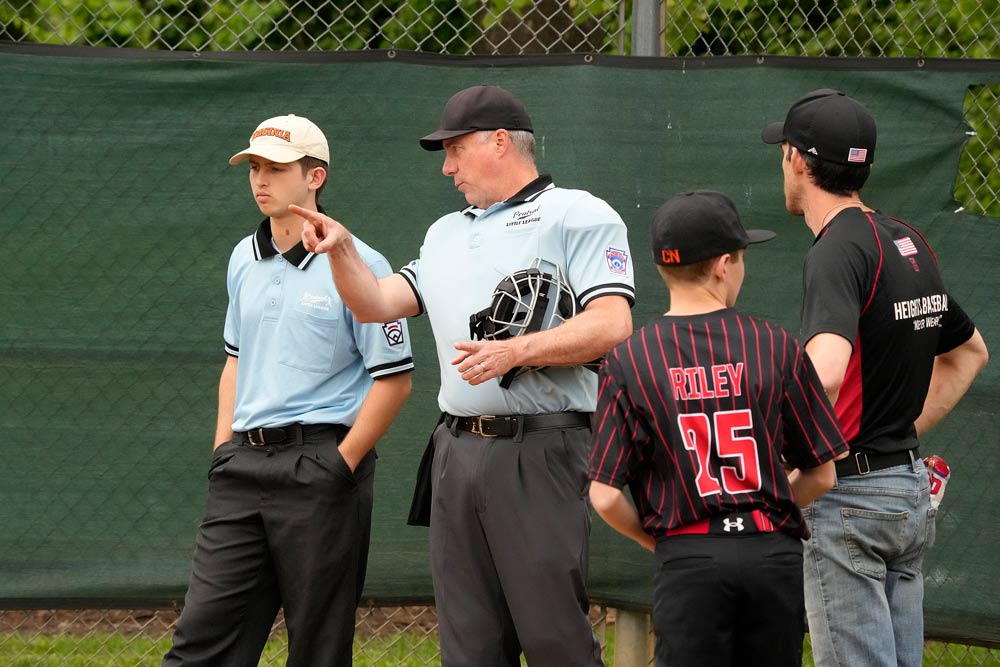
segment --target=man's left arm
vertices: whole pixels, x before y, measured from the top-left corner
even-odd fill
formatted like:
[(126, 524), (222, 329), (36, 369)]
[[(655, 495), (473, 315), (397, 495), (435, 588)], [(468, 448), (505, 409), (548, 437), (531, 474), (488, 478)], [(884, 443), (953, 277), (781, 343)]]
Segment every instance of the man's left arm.
[(458, 353), (451, 363), (472, 386), (502, 376), (512, 368), (520, 366), (573, 366), (587, 363), (603, 356), (615, 345), (627, 338), (632, 333), (632, 319), (628, 300), (623, 296), (609, 295), (593, 299), (587, 304), (584, 310), (557, 327), (500, 341), (458, 341), (454, 345)]
[(386, 377), (382, 377), (375, 380), (360, 408), (356, 421), (345, 438), (339, 443), (338, 448), (352, 472), (364, 457), (384, 434), (406, 401), (411, 391), (411, 373), (407, 371)]
[(974, 379), (987, 363), (989, 358), (988, 350), (979, 331), (974, 329), (973, 335), (966, 342), (951, 350), (935, 357), (930, 383), (921, 413), (914, 423), (917, 435), (921, 436), (933, 427), (951, 411), (966, 392)]

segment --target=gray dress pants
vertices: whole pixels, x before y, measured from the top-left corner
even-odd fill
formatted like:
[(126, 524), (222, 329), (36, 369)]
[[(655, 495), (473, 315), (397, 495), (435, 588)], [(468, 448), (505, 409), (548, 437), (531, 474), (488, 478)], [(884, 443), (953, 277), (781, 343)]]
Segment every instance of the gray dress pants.
[(587, 467), (591, 432), (588, 427), (557, 428), (523, 432), (511, 437), (485, 437), (451, 427), (445, 422), (435, 430), (430, 540), (431, 564), (439, 624), (442, 667), (517, 667), (522, 650), (531, 667), (593, 667), (601, 664), (600, 647), (589, 624), (586, 582), (590, 522)]

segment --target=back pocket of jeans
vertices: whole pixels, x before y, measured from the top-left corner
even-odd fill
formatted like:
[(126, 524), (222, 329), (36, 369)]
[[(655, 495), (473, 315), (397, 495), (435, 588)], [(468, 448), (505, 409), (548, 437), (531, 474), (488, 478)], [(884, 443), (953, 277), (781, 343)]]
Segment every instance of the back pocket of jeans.
[(854, 569), (860, 574), (884, 579), (886, 572), (885, 559), (890, 558), (899, 553), (906, 547), (904, 542), (908, 512), (890, 513), (850, 508), (841, 509), (849, 555)]

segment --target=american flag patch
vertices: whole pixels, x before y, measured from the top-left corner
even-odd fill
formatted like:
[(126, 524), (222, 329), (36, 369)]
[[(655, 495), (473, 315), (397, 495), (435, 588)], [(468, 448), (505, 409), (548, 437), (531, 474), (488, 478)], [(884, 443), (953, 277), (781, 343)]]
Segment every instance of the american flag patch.
[(859, 148), (850, 148), (849, 151), (847, 160), (850, 162), (860, 162), (862, 163), (866, 161), (867, 153), (867, 149)]
[(914, 255), (918, 253), (918, 250), (910, 237), (904, 237), (901, 239), (892, 240), (903, 257)]

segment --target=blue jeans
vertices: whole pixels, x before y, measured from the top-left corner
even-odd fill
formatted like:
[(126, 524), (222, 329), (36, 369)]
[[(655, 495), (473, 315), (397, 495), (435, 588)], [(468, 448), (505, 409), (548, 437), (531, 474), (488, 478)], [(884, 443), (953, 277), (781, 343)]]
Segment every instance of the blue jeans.
[(930, 507), (928, 473), (919, 457), (912, 465), (896, 466), (864, 475), (839, 478), (835, 488), (812, 503), (803, 512), (813, 536), (804, 545), (805, 600), (813, 653), (817, 667), (920, 667), (923, 653), (923, 580), (921, 570), (924, 555), (934, 543), (936, 510)]

